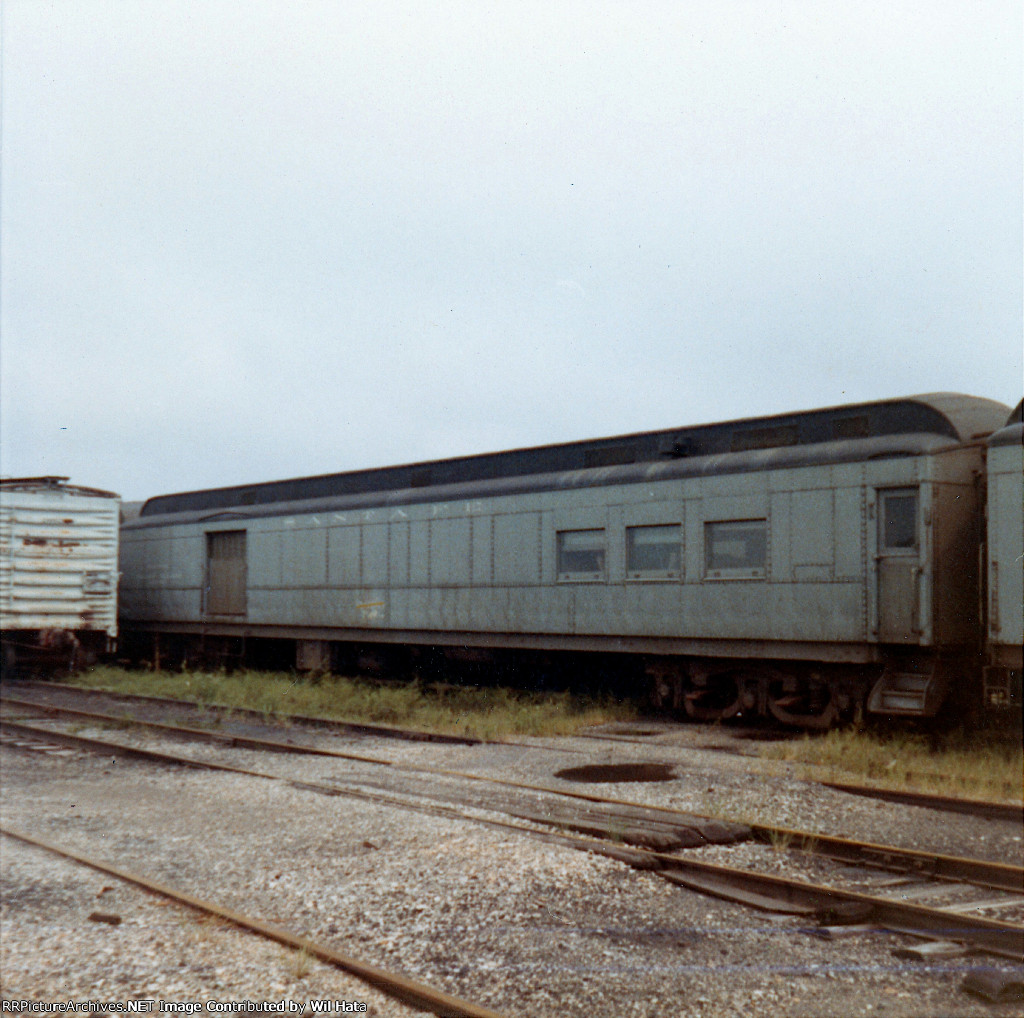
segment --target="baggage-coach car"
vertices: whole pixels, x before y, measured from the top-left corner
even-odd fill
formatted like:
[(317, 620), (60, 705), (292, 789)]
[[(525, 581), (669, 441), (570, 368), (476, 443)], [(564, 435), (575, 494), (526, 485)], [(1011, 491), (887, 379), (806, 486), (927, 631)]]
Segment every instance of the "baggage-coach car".
[(704, 720), (761, 712), (793, 724), (823, 728), (860, 704), (877, 713), (932, 716), (950, 690), (968, 685), (980, 696), (983, 631), (979, 602), (979, 556), (987, 438), (1005, 424), (1009, 408), (990, 400), (955, 394), (935, 394), (433, 462), (155, 497), (122, 531), (122, 616), (125, 625), (163, 654), (266, 637), (294, 641), (298, 667), (327, 667), (342, 644), (446, 647), (463, 654), (505, 649), (616, 653), (643, 663), (655, 701)]

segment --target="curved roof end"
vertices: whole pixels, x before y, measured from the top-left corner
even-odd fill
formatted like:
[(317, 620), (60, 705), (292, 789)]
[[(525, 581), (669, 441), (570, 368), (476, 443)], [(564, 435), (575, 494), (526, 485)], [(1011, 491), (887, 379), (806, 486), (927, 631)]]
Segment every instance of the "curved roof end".
[(930, 406), (949, 420), (956, 430), (961, 441), (983, 438), (1004, 426), (1010, 409), (1007, 405), (995, 400), (958, 393), (941, 392), (925, 394), (909, 397), (910, 400)]

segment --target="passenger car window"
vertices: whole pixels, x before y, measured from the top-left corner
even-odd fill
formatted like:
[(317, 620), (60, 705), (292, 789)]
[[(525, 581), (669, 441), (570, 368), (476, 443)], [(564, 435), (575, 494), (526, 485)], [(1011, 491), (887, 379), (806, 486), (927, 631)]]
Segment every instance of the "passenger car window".
[(591, 529), (587, 530), (561, 531), (557, 533), (557, 558), (558, 578), (575, 580), (586, 579), (603, 579), (605, 572), (605, 553), (606, 541), (604, 529)]
[(711, 579), (724, 578), (763, 578), (766, 574), (767, 550), (767, 522), (764, 518), (756, 520), (728, 521), (704, 523), (706, 576)]
[(677, 524), (626, 527), (626, 570), (630, 578), (676, 578), (681, 572), (681, 526)]
[(881, 496), (882, 510), (880, 519), (882, 548), (886, 551), (895, 551), (916, 552), (918, 546), (917, 537), (917, 505), (918, 499), (916, 490), (903, 489), (898, 491), (884, 492)]

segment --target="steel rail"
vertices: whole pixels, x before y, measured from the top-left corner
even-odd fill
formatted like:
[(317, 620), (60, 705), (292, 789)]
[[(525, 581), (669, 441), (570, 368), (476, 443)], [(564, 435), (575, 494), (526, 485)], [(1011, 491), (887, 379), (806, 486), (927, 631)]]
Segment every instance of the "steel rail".
[[(599, 839), (564, 833), (551, 834), (526, 827), (477, 817), (445, 808), (445, 815), (497, 827), (611, 857), (639, 869), (653, 871), (673, 882), (700, 892), (761, 909), (803, 915), (830, 910), (843, 903), (860, 907), (872, 923), (900, 933), (955, 941), (1017, 961), (1024, 961), (1024, 926), (910, 903), (848, 890), (688, 859), (662, 852), (608, 845)], [(332, 795), (352, 795), (366, 799), (390, 799), (391, 804), (407, 808), (417, 808), (388, 796), (378, 796), (337, 786), (289, 779), (273, 774), (129, 747), (9, 722), (0, 722), (0, 726), (42, 739), (52, 736), (58, 741), (113, 752), (125, 751), (125, 755), (199, 768), (219, 770), (283, 782), (296, 788)]]
[(195, 769), (216, 770), (251, 776), (266, 777), (270, 775), (244, 768), (176, 755), (155, 750), (129, 746), (115, 742), (33, 726), (23, 722), (0, 718), (0, 730), (43, 742), (49, 741), (74, 748), (84, 749), (96, 753), (165, 764), (189, 767)]
[[(982, 818), (1024, 822), (1024, 803), (960, 797), (872, 785), (862, 785), (851, 782), (840, 782), (810, 778), (800, 778), (803, 782), (829, 788), (849, 794), (947, 812), (955, 812)], [(665, 746), (654, 741), (655, 736), (647, 738), (601, 733), (577, 733), (574, 737), (625, 743), (647, 746)], [(704, 752), (723, 752), (740, 756), (752, 760), (760, 759), (756, 753), (750, 753), (723, 746), (697, 747)]]
[[(406, 741), (432, 742), (457, 745), (499, 745), (570, 754), (582, 754), (583, 750), (565, 747), (551, 747), (539, 744), (501, 740), (496, 742), (473, 736), (430, 732), (358, 721), (307, 715), (271, 712), (272, 717), (310, 727), (346, 731), (352, 733)], [(47, 682), (41, 686), (32, 686), (31, 691), (47, 691), (51, 690), (89, 697), (103, 696), (137, 702), (145, 705), (178, 707), (195, 711), (211, 711), (245, 717), (257, 723), (267, 723), (269, 713), (259, 710), (214, 702), (205, 703), (155, 695), (123, 692), (100, 687), (83, 687), (65, 683)], [(7, 701), (17, 705), (20, 698), (0, 694), (0, 703)], [(24, 704), (30, 704), (38, 709), (44, 707), (40, 702), (20, 700)], [(139, 719), (133, 722), (141, 725), (147, 723)]]
[(168, 733), (185, 735), (194, 740), (203, 741), (225, 746), (288, 753), (299, 753), (344, 759), (392, 767), (393, 762), (383, 758), (240, 735), (130, 717), (121, 716), (6, 696), (1, 696), (0, 705), (12, 705), (23, 710), (30, 708), (46, 714), (64, 715), (96, 721), (105, 724), (130, 725)]
[[(754, 837), (763, 842), (792, 844), (804, 850), (840, 861), (914, 873), (940, 880), (965, 882), (1007, 891), (1024, 892), (1024, 867), (919, 850), (907, 849), (764, 824), (747, 823)], [(434, 774), (610, 805), (643, 810), (648, 820), (660, 817), (677, 822), (680, 818), (721, 819), (668, 807), (644, 805), (626, 800), (440, 768), (406, 764), (382, 758), (218, 732), (145, 720), (132, 720), (132, 724), (220, 745), (284, 753), (312, 754), (390, 767), (407, 772)], [(126, 724), (126, 718), (6, 697), (2, 701), (24, 708), (31, 706), (51, 714), (65, 714), (113, 724)]]
[(689, 888), (758, 907), (799, 914), (828, 913), (841, 904), (860, 906), (864, 913), (862, 920), (895, 932), (956, 942), (1024, 963), (1024, 926), (849, 890), (843, 890), (770, 875), (687, 861), (683, 867), (671, 862), (663, 875), (669, 880)]
[(837, 861), (889, 870), (901, 871), (925, 878), (949, 882), (958, 882), (1024, 894), (1024, 867), (978, 859), (889, 846), (783, 828), (751, 823), (750, 827), (755, 840), (775, 845), (781, 843)]
[[(485, 741), (477, 737), (429, 732), (357, 721), (296, 714), (276, 715), (291, 721), (313, 727), (327, 727), (348, 730), (355, 734), (366, 734), (412, 741), (424, 741), (453, 744), (477, 745)], [(266, 721), (266, 712), (253, 709), (212, 702), (204, 703), (150, 694), (130, 693), (99, 687), (78, 686), (67, 683), (48, 682), (41, 689), (29, 683), (30, 691), (47, 691), (52, 689), (77, 695), (90, 696), (104, 695), (156, 706), (163, 705), (186, 707), (197, 710), (211, 710), (229, 712), (259, 721)]]
[(219, 904), (196, 897), (178, 889), (98, 860), (6, 826), (0, 826), (0, 834), (69, 859), (205, 914), (215, 916), (267, 939), (306, 953), (353, 975), (394, 999), (411, 1006), (445, 1018), (503, 1018), (499, 1013), (435, 989), (427, 985), (356, 959), (310, 939), (296, 935), (280, 926), (229, 909)]
[(954, 797), (936, 794), (828, 781), (816, 781), (820, 785), (849, 794), (909, 805), (949, 812), (958, 812), (982, 818), (1024, 822), (1024, 804)]

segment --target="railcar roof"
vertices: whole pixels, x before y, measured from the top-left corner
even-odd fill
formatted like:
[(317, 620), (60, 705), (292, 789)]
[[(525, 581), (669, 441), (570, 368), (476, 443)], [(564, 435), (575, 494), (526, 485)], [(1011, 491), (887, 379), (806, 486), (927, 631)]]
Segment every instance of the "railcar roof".
[(43, 492), (68, 494), (81, 496), (111, 498), (116, 499), (121, 497), (115, 493), (99, 489), (67, 484), (68, 477), (47, 475), (34, 477), (8, 477), (0, 478), (0, 490), (38, 493)]
[(1003, 424), (1009, 408), (997, 401), (953, 393), (937, 393), (765, 417), (738, 420), (433, 461), (158, 496), (148, 500), (141, 509), (141, 517), (327, 498), (561, 472), (829, 442), (911, 434), (933, 434), (960, 441), (985, 437)]
[(1024, 441), (1024, 400), (1011, 412), (1004, 427), (992, 435), (989, 440), (990, 447), (1021, 445)]

